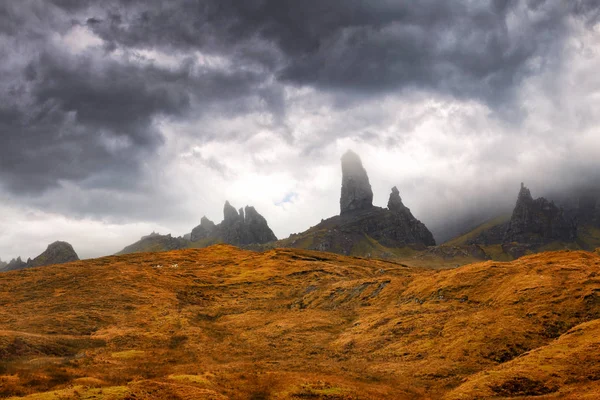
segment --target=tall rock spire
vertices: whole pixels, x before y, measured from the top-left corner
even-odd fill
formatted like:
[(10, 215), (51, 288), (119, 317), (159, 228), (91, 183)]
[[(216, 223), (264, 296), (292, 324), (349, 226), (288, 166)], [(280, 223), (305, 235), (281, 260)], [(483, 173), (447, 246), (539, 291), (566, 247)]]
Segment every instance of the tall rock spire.
[(341, 158), (342, 172), (342, 184), (340, 202), (340, 214), (343, 214), (358, 210), (370, 209), (372, 206), (373, 194), (366, 171), (363, 166), (359, 156), (349, 149)]

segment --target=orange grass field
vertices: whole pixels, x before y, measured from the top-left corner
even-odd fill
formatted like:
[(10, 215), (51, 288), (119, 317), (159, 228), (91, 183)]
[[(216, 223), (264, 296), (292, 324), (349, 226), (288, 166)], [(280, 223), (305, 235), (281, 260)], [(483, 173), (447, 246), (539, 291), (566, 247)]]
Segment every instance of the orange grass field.
[(397, 263), (300, 250), (278, 249), (262, 253), (240, 250), (232, 246), (218, 245), (207, 248), (115, 256), (0, 274), (0, 398), (37, 399), (482, 399), (487, 398), (600, 399), (600, 256), (593, 252), (569, 251), (541, 253), (506, 263), (488, 261), (448, 270), (414, 268)]

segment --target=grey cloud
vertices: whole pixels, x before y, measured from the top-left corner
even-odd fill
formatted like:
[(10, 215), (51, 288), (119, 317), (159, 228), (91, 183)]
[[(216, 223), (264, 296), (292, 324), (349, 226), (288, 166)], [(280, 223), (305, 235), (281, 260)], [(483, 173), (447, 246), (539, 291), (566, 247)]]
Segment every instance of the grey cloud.
[[(64, 33), (77, 24), (71, 14), (64, 13), (44, 2), (26, 1), (20, 5), (0, 5), (0, 21), (16, 19), (20, 26), (7, 25), (8, 41), (4, 48), (0, 44), (0, 54), (9, 60), (2, 72), (8, 77), (0, 87), (0, 183), (5, 189), (15, 193), (33, 193), (60, 186), (62, 181), (78, 182), (85, 187), (110, 187), (126, 190), (139, 189), (144, 173), (144, 166), (164, 141), (155, 123), (157, 118), (183, 119), (209, 113), (234, 116), (268, 107), (280, 116), (285, 112), (277, 88), (261, 86), (265, 79), (261, 71), (250, 70), (241, 65), (218, 67), (200, 64), (191, 57), (183, 57), (181, 64), (170, 69), (141, 58), (134, 50), (124, 48), (125, 58), (117, 60), (111, 56), (110, 49), (95, 48), (75, 55), (56, 47), (51, 38), (55, 32)], [(81, 7), (84, 2), (57, 2), (63, 7)], [(104, 21), (90, 16), (86, 23), (91, 26), (102, 25)]]
[[(509, 102), (514, 91), (524, 78), (546, 66), (543, 60), (551, 60), (560, 49), (566, 30), (566, 19), (571, 15), (590, 19), (598, 15), (597, 1), (587, 0), (566, 3), (558, 0), (468, 2), (463, 0), (406, 2), (353, 0), (316, 1), (266, 0), (245, 1), (225, 0), (188, 1), (180, 0), (159, 6), (154, 2), (127, 2), (113, 3), (106, 15), (94, 18), (106, 19), (103, 23), (94, 24), (93, 29), (106, 40), (126, 46), (158, 46), (171, 50), (201, 49), (209, 53), (224, 55), (250, 65), (260, 66), (274, 74), (282, 82), (312, 86), (323, 89), (369, 94), (416, 88), (433, 90), (459, 97), (480, 99), (494, 106)], [(260, 48), (256, 46), (257, 38), (268, 44)]]

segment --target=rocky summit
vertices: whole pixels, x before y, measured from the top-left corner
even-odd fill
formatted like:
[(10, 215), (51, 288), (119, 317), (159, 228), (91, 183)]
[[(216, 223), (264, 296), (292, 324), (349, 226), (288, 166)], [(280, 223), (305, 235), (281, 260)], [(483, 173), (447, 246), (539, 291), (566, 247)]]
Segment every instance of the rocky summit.
[(28, 267), (35, 267), (56, 264), (66, 263), (79, 260), (78, 256), (74, 250), (71, 244), (63, 241), (57, 241), (47, 246), (47, 250), (29, 262), (28, 263)]
[(355, 211), (364, 210), (369, 210), (372, 206), (373, 194), (366, 171), (363, 166), (359, 156), (352, 151), (348, 150), (341, 158), (342, 170), (342, 185), (340, 201), (340, 214), (343, 214)]
[(219, 242), (237, 245), (263, 244), (277, 239), (264, 217), (256, 211), (255, 207), (249, 206), (237, 210), (226, 200), (224, 207), (224, 219), (220, 224), (216, 224), (207, 218), (203, 217), (200, 224), (191, 231), (191, 242), (198, 242), (204, 241), (208, 244)]
[(358, 155), (349, 150), (341, 157), (342, 175), (342, 183), (340, 201), (340, 215), (323, 220), (317, 225), (302, 233), (293, 235), (277, 244), (286, 247), (292, 247), (334, 252), (349, 255), (393, 257), (393, 251), (403, 247), (421, 248), (436, 245), (432, 234), (425, 225), (413, 216), (409, 208), (403, 204), (397, 187), (392, 187), (387, 208), (377, 207), (372, 204), (373, 195), (367, 174)]
[(549, 242), (557, 240), (566, 241), (573, 241), (577, 236), (577, 229), (575, 221), (568, 219), (565, 215), (563, 209), (558, 207), (552, 202), (542, 197), (538, 198), (534, 200), (529, 189), (522, 182), (521, 187), (513, 213), (504, 237), (504, 242), (514, 242), (536, 244)]

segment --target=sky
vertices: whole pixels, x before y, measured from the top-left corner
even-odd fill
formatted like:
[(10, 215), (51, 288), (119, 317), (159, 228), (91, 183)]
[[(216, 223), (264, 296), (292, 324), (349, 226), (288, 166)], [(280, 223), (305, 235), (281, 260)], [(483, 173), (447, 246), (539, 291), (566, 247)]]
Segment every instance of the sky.
[(340, 156), (350, 148), (359, 154), (368, 173), (377, 205), (386, 206), (391, 187), (396, 185), (404, 202), (439, 240), (512, 207), (523, 180), (535, 196), (600, 185), (600, 0), (425, 0), (417, 2), (394, 0), (103, 0), (22, 0), (0, 2), (0, 259), (35, 257), (56, 239), (70, 242), (82, 259), (112, 254), (152, 231), (178, 236), (190, 232), (204, 215), (218, 223), (226, 200), (237, 208), (253, 204), (281, 239), (339, 213), (341, 178)]

